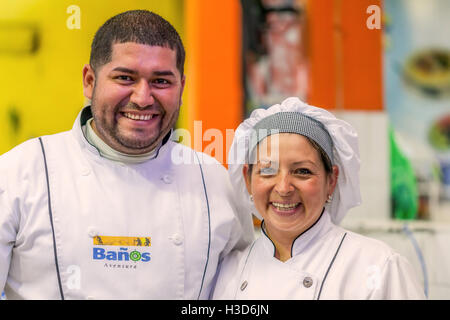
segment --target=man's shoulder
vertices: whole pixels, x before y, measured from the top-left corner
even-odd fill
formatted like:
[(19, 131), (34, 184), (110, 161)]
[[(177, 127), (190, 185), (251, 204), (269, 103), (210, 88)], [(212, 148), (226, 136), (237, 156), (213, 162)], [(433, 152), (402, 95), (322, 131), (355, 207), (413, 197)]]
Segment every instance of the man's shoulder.
[(215, 158), (203, 152), (197, 151), (189, 147), (179, 143), (173, 141), (169, 141), (171, 151), (170, 154), (171, 159), (174, 164), (195, 165), (208, 165), (212, 168), (216, 167), (225, 170), (225, 167)]
[(57, 140), (63, 139), (69, 135), (69, 131), (64, 131), (66, 132), (62, 132), (50, 135), (44, 135), (46, 136), (32, 138), (21, 143), (14, 147), (10, 150), (0, 156), (0, 168), (5, 165), (17, 164), (24, 162), (31, 162), (37, 157), (42, 157), (42, 147), (40, 141), (41, 138), (47, 143), (51, 143)]
[(188, 172), (197, 172), (201, 174), (205, 182), (210, 186), (214, 185), (214, 188), (229, 188), (229, 178), (226, 167), (215, 158), (203, 152), (197, 151), (191, 148), (175, 142), (170, 141), (170, 152), (169, 156), (171, 157), (170, 162), (174, 167), (179, 168), (178, 172), (185, 174)]

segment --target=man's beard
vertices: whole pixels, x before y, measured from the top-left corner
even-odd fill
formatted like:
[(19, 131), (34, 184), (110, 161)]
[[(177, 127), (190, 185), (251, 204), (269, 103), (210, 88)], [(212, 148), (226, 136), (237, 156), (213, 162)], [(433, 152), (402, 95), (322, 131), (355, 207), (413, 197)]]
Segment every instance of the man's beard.
[[(179, 107), (177, 110), (168, 121), (165, 127), (161, 127), (164, 125), (164, 120), (167, 114), (161, 107), (156, 107), (161, 118), (159, 123), (159, 127), (154, 130), (158, 130), (158, 134), (152, 136), (147, 139), (133, 137), (133, 134), (125, 134), (120, 130), (117, 122), (115, 116), (122, 107), (116, 106), (114, 111), (112, 120), (106, 117), (110, 112), (107, 107), (108, 106), (97, 109), (95, 99), (93, 96), (91, 111), (92, 109), (95, 125), (95, 126), (101, 138), (109, 145), (108, 141), (112, 142), (133, 151), (132, 154), (140, 154), (149, 152), (155, 148), (170, 131), (176, 122), (179, 114)], [(147, 110), (151, 108), (154, 110), (155, 106), (144, 108), (140, 108), (133, 104), (128, 104), (122, 109), (131, 110)], [(136, 127), (136, 133), (139, 133), (139, 129)]]

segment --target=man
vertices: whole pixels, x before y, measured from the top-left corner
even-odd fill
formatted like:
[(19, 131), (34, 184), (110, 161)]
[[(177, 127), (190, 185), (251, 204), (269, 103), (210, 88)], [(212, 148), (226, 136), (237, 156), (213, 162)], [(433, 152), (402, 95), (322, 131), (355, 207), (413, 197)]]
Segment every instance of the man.
[(250, 242), (253, 234), (251, 219), (236, 213), (226, 170), (218, 163), (197, 161), (207, 156), (184, 147), (183, 152), (190, 152), (195, 162), (175, 165), (171, 154), (177, 144), (168, 139), (178, 116), (185, 79), (183, 71), (184, 49), (176, 30), (160, 16), (144, 10), (135, 10), (120, 14), (108, 20), (97, 32), (92, 43), (90, 63), (83, 68), (84, 95), (93, 103), (81, 111), (71, 131), (29, 140), (0, 157), (0, 291), (4, 288), (7, 299), (204, 299), (209, 297), (219, 261), (234, 248), (242, 248)]

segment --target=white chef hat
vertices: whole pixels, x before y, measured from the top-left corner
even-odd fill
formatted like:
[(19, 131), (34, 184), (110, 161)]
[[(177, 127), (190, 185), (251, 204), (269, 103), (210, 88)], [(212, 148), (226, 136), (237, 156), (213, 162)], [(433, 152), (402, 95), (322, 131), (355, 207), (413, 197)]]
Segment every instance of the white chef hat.
[[(248, 162), (254, 143), (255, 128), (259, 127), (262, 122), (267, 122), (268, 117), (273, 118), (276, 113), (302, 113), (306, 120), (310, 119), (324, 126), (306, 130), (314, 135), (313, 131), (325, 129), (332, 141), (331, 145), (332, 153), (330, 158), (329, 150), (325, 150), (334, 165), (339, 166), (339, 173), (338, 180), (331, 203), (327, 204), (332, 220), (335, 224), (339, 224), (350, 208), (360, 205), (361, 201), (359, 179), (360, 162), (357, 133), (351, 125), (344, 121), (336, 118), (333, 114), (323, 109), (308, 105), (297, 98), (293, 97), (285, 99), (281, 104), (276, 104), (266, 109), (257, 109), (253, 111), (249, 118), (240, 124), (235, 133), (234, 139), (229, 152), (228, 161), (228, 171), (235, 191), (237, 195), (238, 206), (240, 210), (251, 212), (260, 219), (262, 218), (255, 208), (246, 187), (242, 170), (244, 164)], [(308, 136), (317, 142), (315, 138), (301, 132), (305, 129), (295, 129), (294, 132)], [(285, 119), (290, 117), (275, 117), (281, 119)], [(280, 132), (289, 132), (281, 128)], [(324, 143), (318, 143), (324, 149)], [(327, 149), (330, 145), (325, 143)], [(324, 136), (323, 131), (320, 136)], [(258, 141), (263, 140), (259, 137)]]

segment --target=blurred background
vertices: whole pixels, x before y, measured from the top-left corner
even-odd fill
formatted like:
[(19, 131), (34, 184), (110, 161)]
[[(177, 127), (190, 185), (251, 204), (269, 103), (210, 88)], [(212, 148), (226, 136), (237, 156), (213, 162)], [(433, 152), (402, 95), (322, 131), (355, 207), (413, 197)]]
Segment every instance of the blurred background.
[(450, 299), (450, 106), (450, 1), (446, 0), (185, 0), (107, 0), (1, 0), (0, 23), (0, 68), (5, 74), (0, 79), (0, 155), (31, 137), (70, 130), (80, 109), (88, 103), (82, 95), (82, 67), (88, 62), (91, 42), (97, 28), (111, 16), (129, 9), (150, 9), (168, 19), (180, 33), (187, 51), (186, 72), (186, 87), (178, 127), (189, 130), (195, 140), (194, 121), (201, 121), (201, 135), (210, 129), (223, 135), (201, 136), (201, 142), (193, 147), (211, 154), (226, 166), (226, 153), (212, 147), (220, 144), (227, 151), (232, 139), (226, 129), (234, 129), (256, 107), (267, 107), (290, 96), (296, 96), (313, 105), (325, 108), (354, 125), (360, 136), (362, 205), (350, 211), (342, 224), (346, 228), (383, 240), (409, 259), (423, 283), (425, 292), (430, 299)]

